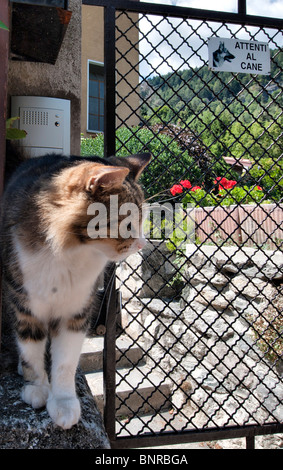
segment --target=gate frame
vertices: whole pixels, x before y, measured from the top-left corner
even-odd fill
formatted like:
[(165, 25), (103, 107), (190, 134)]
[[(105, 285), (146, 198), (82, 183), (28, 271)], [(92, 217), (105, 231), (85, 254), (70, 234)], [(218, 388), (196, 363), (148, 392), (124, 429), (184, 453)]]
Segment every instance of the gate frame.
[[(105, 159), (115, 154), (115, 134), (116, 130), (115, 99), (116, 92), (115, 75), (116, 56), (115, 45), (116, 10), (136, 13), (183, 18), (205, 21), (224, 22), (243, 25), (281, 29), (283, 26), (283, 20), (274, 18), (251, 15), (247, 15), (246, 0), (238, 0), (238, 9), (237, 13), (182, 7), (171, 5), (148, 3), (131, 0), (82, 0), (82, 4), (104, 8), (104, 55), (105, 85), (104, 120), (104, 153)], [(116, 361), (115, 350), (117, 303), (117, 299), (115, 291), (115, 279), (112, 278), (107, 304), (106, 323), (106, 332), (104, 340), (103, 370), (104, 374), (104, 423), (112, 449), (147, 447), (185, 443), (202, 442), (214, 440), (222, 440), (236, 438), (246, 438), (246, 449), (255, 449), (255, 436), (272, 434), (283, 433), (283, 424), (274, 423), (262, 425), (228, 426), (196, 431), (168, 432), (158, 435), (147, 433), (137, 437), (116, 437), (115, 425), (116, 421), (115, 390)], [(112, 267), (114, 273), (115, 269), (114, 263)]]

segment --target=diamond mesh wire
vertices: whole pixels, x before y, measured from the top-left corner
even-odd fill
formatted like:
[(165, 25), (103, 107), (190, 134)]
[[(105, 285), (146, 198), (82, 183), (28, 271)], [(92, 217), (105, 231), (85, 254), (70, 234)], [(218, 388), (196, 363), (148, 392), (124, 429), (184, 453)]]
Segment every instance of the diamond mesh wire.
[[(117, 125), (116, 144), (117, 154), (133, 153), (149, 149), (154, 156), (142, 180), (149, 202), (180, 202), (186, 194), (192, 202), (192, 188), (182, 187), (182, 194), (172, 194), (169, 188), (183, 180), (189, 180), (193, 187), (199, 186), (200, 190), (194, 213), (194, 239), (181, 248), (172, 239), (168, 247), (168, 240), (151, 240), (141, 254), (132, 255), (116, 271), (122, 294), (122, 336), (130, 338), (131, 346), (118, 352), (116, 394), (116, 437), (151, 435), (184, 431), (218, 429), (225, 427), (282, 423), (283, 410), (282, 361), (282, 277), (282, 75), (282, 31), (271, 29), (195, 20), (123, 12), (116, 13), (116, 94)], [(271, 75), (263, 77), (237, 73), (215, 73), (207, 68), (207, 39), (212, 36), (268, 42), (271, 50)], [(235, 181), (240, 194), (235, 195), (234, 185), (224, 193), (231, 203), (224, 205), (217, 177)], [(126, 357), (130, 366), (125, 369), (118, 364)], [(126, 118), (121, 112), (122, 104), (127, 108)], [(134, 349), (139, 351), (138, 360), (132, 353)], [(230, 157), (229, 165), (222, 157)], [(216, 205), (208, 204), (216, 198)]]

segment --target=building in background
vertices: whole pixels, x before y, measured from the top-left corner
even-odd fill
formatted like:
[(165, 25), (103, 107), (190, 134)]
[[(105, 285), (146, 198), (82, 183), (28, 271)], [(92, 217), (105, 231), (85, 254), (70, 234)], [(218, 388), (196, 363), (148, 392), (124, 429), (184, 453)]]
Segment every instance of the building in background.
[[(81, 65), (82, 69), (81, 84), (82, 88), (81, 103), (81, 130), (84, 136), (88, 137), (104, 131), (104, 41), (104, 27), (103, 8), (101, 7), (82, 5), (82, 47)], [(139, 74), (138, 65), (139, 57), (138, 42), (139, 38), (138, 27), (138, 15), (133, 13), (129, 13), (128, 17), (124, 15), (117, 19), (117, 29), (116, 38), (119, 51), (130, 51), (127, 55), (127, 61), (120, 52), (116, 59), (117, 68), (116, 75), (117, 90), (116, 97), (117, 115), (119, 116), (116, 123), (118, 127), (124, 123), (130, 126), (139, 125), (139, 120), (136, 111), (139, 106), (139, 96), (138, 92)], [(128, 30), (127, 41), (124, 37), (120, 37), (119, 30), (124, 31)], [(138, 64), (133, 70), (132, 64)]]

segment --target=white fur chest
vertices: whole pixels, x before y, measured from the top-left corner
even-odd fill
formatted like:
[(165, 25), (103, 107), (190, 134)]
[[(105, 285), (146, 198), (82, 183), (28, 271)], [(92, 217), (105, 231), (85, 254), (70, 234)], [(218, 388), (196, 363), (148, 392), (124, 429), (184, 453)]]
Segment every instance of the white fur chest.
[(62, 254), (55, 256), (49, 248), (44, 248), (36, 253), (32, 253), (24, 249), (18, 241), (16, 243), (18, 256), (23, 275), (24, 286), (29, 295), (30, 307), (33, 314), (42, 320), (47, 320), (53, 317), (67, 317), (80, 313), (86, 304), (90, 295), (94, 284), (107, 262), (106, 258), (102, 253), (95, 250), (89, 245), (83, 245), (76, 248), (65, 250)]

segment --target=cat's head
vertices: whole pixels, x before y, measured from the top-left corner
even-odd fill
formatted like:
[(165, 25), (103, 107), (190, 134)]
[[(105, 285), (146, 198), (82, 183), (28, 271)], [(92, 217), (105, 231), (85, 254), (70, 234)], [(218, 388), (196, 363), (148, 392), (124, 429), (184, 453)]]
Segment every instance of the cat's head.
[[(103, 163), (84, 160), (64, 170), (62, 174), (56, 177), (56, 186), (61, 189), (55, 192), (56, 205), (61, 204), (64, 209), (64, 218), (60, 223), (60, 230), (57, 229), (56, 239), (62, 247), (84, 244), (89, 244), (102, 253), (111, 261), (119, 261), (142, 248), (146, 244), (143, 232), (144, 198), (143, 192), (138, 182), (139, 177), (150, 160), (150, 154), (133, 155), (126, 157), (111, 157)], [(54, 234), (54, 229), (49, 232)]]

